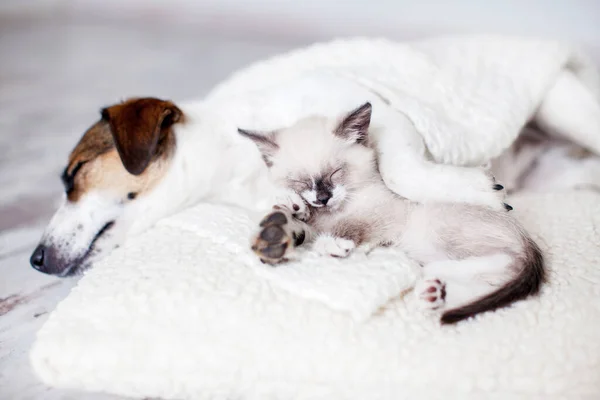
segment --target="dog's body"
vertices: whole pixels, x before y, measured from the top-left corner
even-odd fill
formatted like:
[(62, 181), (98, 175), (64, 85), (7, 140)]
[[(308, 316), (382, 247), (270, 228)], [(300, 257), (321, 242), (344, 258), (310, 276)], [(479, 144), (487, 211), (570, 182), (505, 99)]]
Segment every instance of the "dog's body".
[[(366, 100), (372, 103), (375, 110), (372, 122), (382, 177), (391, 190), (414, 201), (425, 203), (432, 201), (465, 202), (495, 209), (503, 208), (503, 191), (493, 190), (494, 183), (488, 172), (482, 168), (437, 164), (445, 160), (428, 160), (427, 148), (412, 124), (404, 115), (390, 108), (384, 99), (356, 84), (329, 76), (313, 74), (284, 87), (274, 88), (271, 95), (263, 98), (262, 103), (239, 109), (234, 118), (215, 105), (210, 110), (201, 104), (178, 105), (164, 100), (147, 98), (130, 100), (104, 109), (100, 120), (87, 130), (80, 142), (72, 152), (63, 178), (67, 194), (64, 203), (51, 220), (38, 247), (31, 257), (31, 264), (41, 272), (62, 276), (75, 274), (110, 252), (128, 237), (143, 231), (162, 218), (200, 201), (210, 201), (234, 204), (266, 211), (283, 196), (269, 181), (266, 168), (255, 146), (237, 135), (237, 126), (254, 127), (256, 115), (262, 114), (276, 126), (284, 126), (311, 114), (334, 116)], [(543, 128), (552, 127), (553, 133), (569, 128), (571, 120), (553, 119), (552, 105), (563, 106), (551, 89), (544, 105)], [(229, 110), (236, 106), (234, 99), (229, 105)], [(579, 118), (574, 111), (569, 118)], [(270, 128), (261, 125), (254, 128)]]

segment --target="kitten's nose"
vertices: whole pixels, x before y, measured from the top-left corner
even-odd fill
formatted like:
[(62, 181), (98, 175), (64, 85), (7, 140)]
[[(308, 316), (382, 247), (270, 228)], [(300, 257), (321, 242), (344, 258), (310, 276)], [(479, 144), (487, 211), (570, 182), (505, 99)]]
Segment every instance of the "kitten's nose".
[(318, 203), (323, 204), (321, 205), (326, 205), (331, 197), (331, 193), (323, 191), (322, 192), (318, 192), (316, 198)]

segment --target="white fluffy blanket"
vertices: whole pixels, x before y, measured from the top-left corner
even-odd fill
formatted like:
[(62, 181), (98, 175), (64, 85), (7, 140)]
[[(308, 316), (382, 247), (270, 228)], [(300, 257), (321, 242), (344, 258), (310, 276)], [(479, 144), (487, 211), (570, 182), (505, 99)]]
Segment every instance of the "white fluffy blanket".
[[(87, 273), (65, 301), (58, 306), (40, 332), (30, 358), (37, 374), (50, 385), (166, 399), (305, 399), (492, 398), (522, 398), (583, 395), (600, 396), (600, 308), (595, 300), (600, 293), (599, 238), (595, 228), (600, 221), (600, 207), (596, 194), (512, 198), (515, 212), (548, 253), (551, 275), (542, 296), (453, 327), (440, 327), (437, 318), (416, 311), (410, 295), (403, 295), (416, 279), (415, 267), (401, 255), (383, 249), (367, 259), (318, 260), (309, 253), (304, 263), (271, 269), (256, 262), (247, 249), (253, 217), (245, 211), (216, 205), (201, 205), (158, 223), (157, 227), (131, 241)], [(437, 160), (465, 164), (479, 164), (492, 158), (508, 146), (560, 71), (567, 67), (592, 90), (596, 82), (584, 59), (562, 44), (494, 38), (432, 40), (408, 45), (373, 40), (343, 41), (311, 47), (250, 67), (215, 89), (207, 101), (214, 105), (228, 105), (230, 98), (245, 98), (313, 69), (321, 69), (350, 78), (389, 101), (391, 106), (409, 116)], [(524, 70), (537, 72), (534, 79), (524, 79)], [(283, 122), (295, 115), (272, 115)]]
[[(532, 118), (547, 91), (554, 85), (560, 72), (568, 71), (600, 102), (600, 77), (597, 66), (584, 54), (568, 43), (499, 36), (458, 36), (405, 43), (368, 39), (343, 40), (318, 44), (251, 65), (216, 87), (206, 98), (206, 103), (214, 105), (246, 128), (282, 127), (307, 114), (336, 110), (335, 106), (328, 104), (334, 96), (324, 92), (322, 101), (315, 99), (315, 89), (301, 87), (310, 85), (311, 81), (302, 77), (324, 72), (355, 82), (381, 98), (394, 109), (407, 116), (423, 139), (430, 154), (436, 161), (458, 165), (482, 165), (510, 146), (525, 123)], [(348, 97), (351, 105), (345, 104), (343, 98), (336, 99), (338, 112), (358, 106), (356, 97), (349, 92), (339, 97)], [(600, 137), (594, 141), (585, 141), (585, 145), (600, 154)], [(283, 97), (292, 89), (295, 96)], [(289, 84), (300, 78), (299, 85)], [(576, 141), (582, 138), (568, 137)]]
[[(247, 234), (243, 214), (232, 213), (220, 229), (199, 229), (193, 221), (184, 222), (178, 217), (163, 221), (157, 228), (137, 238), (88, 273), (49, 318), (39, 334), (31, 355), (34, 369), (44, 382), (54, 386), (116, 393), (140, 398), (189, 399), (357, 399), (424, 399), (443, 398), (478, 399), (551, 398), (560, 394), (567, 398), (600, 397), (600, 282), (599, 253), (600, 198), (592, 194), (511, 198), (517, 216), (540, 242), (550, 261), (550, 280), (540, 297), (453, 327), (440, 327), (437, 318), (420, 314), (409, 295), (394, 299), (361, 324), (347, 314), (288, 292), (255, 272), (260, 265), (246, 260), (237, 234)], [(201, 206), (195, 210), (202, 215), (227, 217), (214, 206)], [(373, 302), (372, 293), (349, 289), (347, 293)], [(341, 284), (347, 283), (344, 273), (340, 273)], [(243, 229), (232, 229), (241, 220)], [(350, 277), (357, 277), (348, 265)]]

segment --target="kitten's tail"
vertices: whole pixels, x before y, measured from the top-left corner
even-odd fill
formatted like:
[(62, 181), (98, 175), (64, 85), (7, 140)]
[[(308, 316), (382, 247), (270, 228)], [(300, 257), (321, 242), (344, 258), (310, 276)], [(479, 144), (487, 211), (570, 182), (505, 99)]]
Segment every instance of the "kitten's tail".
[(442, 324), (450, 324), (458, 322), (472, 316), (483, 312), (490, 311), (507, 306), (517, 301), (538, 293), (545, 279), (546, 275), (543, 256), (541, 251), (537, 244), (529, 237), (525, 237), (524, 249), (523, 253), (515, 258), (513, 266), (520, 266), (520, 271), (518, 275), (499, 289), (483, 297), (476, 300), (472, 303), (458, 308), (449, 310), (443, 313), (441, 319)]

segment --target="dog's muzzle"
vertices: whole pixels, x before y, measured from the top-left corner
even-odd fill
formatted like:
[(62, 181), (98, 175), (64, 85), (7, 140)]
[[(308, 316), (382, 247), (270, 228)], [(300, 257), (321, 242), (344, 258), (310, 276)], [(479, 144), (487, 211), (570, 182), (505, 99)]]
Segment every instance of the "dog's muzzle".
[(98, 232), (92, 240), (86, 252), (75, 257), (66, 257), (60, 252), (61, 248), (46, 244), (42, 241), (33, 252), (30, 258), (30, 263), (33, 268), (42, 273), (64, 277), (75, 274), (80, 268), (89, 258), (92, 254), (96, 243), (104, 234), (114, 226), (114, 221), (110, 221)]

